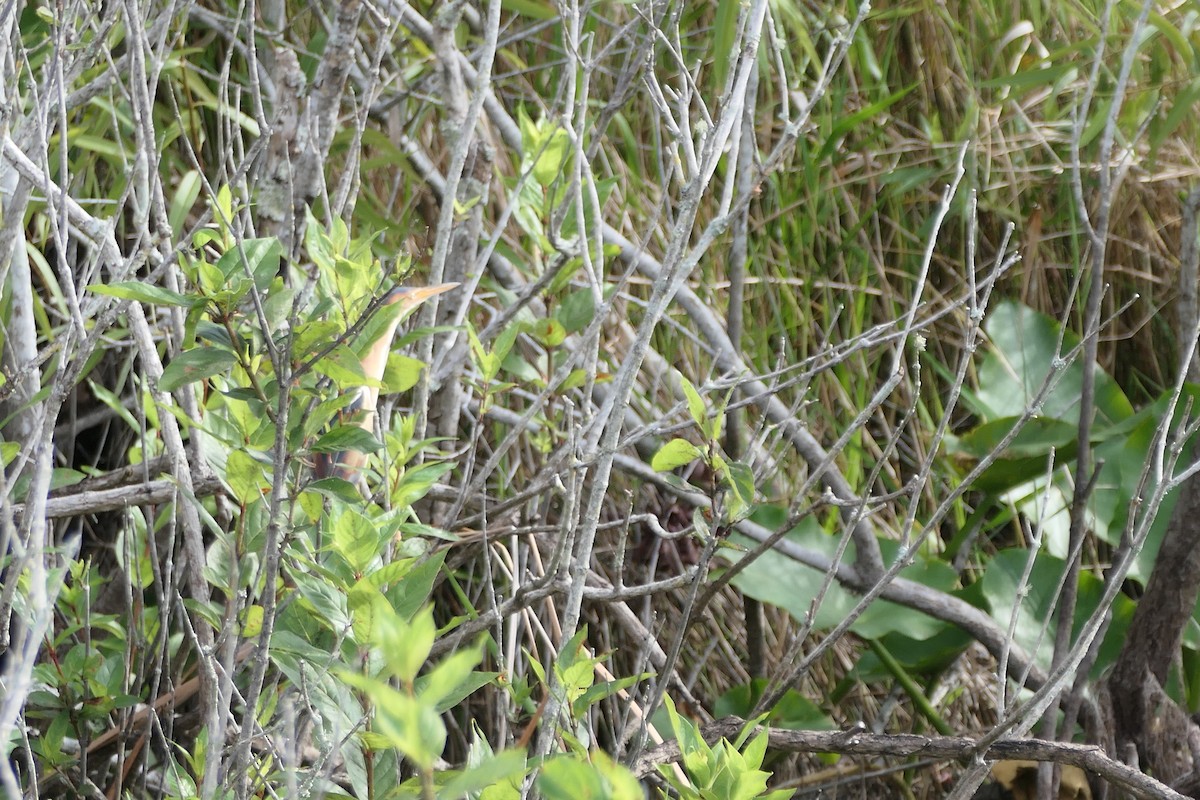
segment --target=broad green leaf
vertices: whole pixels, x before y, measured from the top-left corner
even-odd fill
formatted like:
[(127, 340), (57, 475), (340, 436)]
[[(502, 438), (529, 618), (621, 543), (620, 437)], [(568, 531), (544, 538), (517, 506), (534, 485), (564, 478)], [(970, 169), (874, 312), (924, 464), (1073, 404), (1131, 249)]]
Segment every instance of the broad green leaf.
[(422, 560), (414, 567), (405, 579), (388, 591), (387, 595), (398, 616), (405, 618), (414, 616), (430, 597), (434, 583), (440, 575), (443, 563), (449, 550), (443, 549)]
[(533, 169), (533, 178), (543, 187), (548, 186), (563, 175), (571, 154), (571, 142), (568, 133), (560, 126), (549, 123), (540, 123), (536, 145), (532, 153), (536, 160)]
[[(1028, 420), (1018, 433), (1000, 454), (999, 458), (1012, 459), (1028, 457), (1045, 457), (1052, 449), (1061, 450), (1074, 445), (1078, 431), (1077, 426), (1049, 417), (1035, 417)], [(994, 454), (1001, 441), (1015, 426), (1020, 417), (1013, 416), (997, 419), (978, 426), (956, 440), (949, 449), (953, 454), (978, 460)]]
[[(402, 558), (401, 559), (385, 563), (370, 572), (365, 578), (373, 585), (383, 590), (403, 579), (415, 566), (415, 558)], [(388, 537), (380, 538), (379, 544), (384, 543)]]
[(418, 359), (393, 353), (389, 356), (384, 374), (382, 377), (383, 391), (388, 394), (394, 394), (407, 391), (417, 385), (420, 379), (421, 373), (426, 366), (424, 362)]
[[(985, 326), (992, 345), (978, 372), (978, 391), (968, 397), (976, 412), (988, 420), (1018, 416), (1031, 404), (1047, 377), (1060, 361), (1058, 343), (1061, 335), (1063, 353), (1067, 353), (1079, 343), (1079, 337), (1069, 331), (1064, 331), (1056, 320), (1016, 303), (1009, 302), (996, 305), (989, 314)], [(1042, 404), (1040, 415), (1075, 425), (1078, 420), (1083, 371), (1083, 365), (1077, 361), (1064, 367), (1058, 382)], [(1096, 426), (1102, 428), (1116, 424), (1134, 415), (1132, 406), (1119, 387), (1101, 368), (1093, 364), (1097, 415)]]
[(521, 325), (515, 320), (497, 336), (492, 348), (492, 350), (501, 361), (508, 357), (517, 337), (521, 331)]
[(498, 356), (493, 352), (484, 347), (473, 326), (468, 323), (467, 328), (468, 340), (478, 368), (485, 383), (492, 382), (498, 373), (503, 358)]
[[(1027, 420), (1015, 437), (988, 468), (976, 478), (972, 487), (997, 494), (1045, 475), (1049, 456), (1053, 451), (1056, 464), (1071, 463), (1077, 450), (1078, 426), (1074, 424), (1049, 417), (1038, 417)], [(978, 426), (961, 437), (947, 441), (947, 451), (962, 462), (964, 471), (972, 469), (976, 462), (992, 455), (1003, 438), (1008, 435), (1019, 421), (1020, 417), (1005, 417)]]
[(335, 518), (333, 524), (333, 548), (349, 565), (356, 574), (363, 574), (379, 555), (383, 542), (377, 526), (362, 513), (348, 508)]
[(568, 703), (572, 703), (593, 685), (596, 664), (598, 660), (591, 656), (584, 645), (586, 627), (577, 632), (562, 648), (561, 653), (554, 667), (567, 695)]
[(395, 625), (380, 631), (383, 638), (380, 643), (391, 674), (407, 685), (411, 685), (429, 656), (436, 633), (436, 628), (432, 614), (432, 606), (427, 606), (414, 616), (411, 622), (407, 623), (397, 618)]
[(174, 358), (165, 368), (158, 387), (161, 391), (170, 392), (187, 384), (230, 371), (237, 362), (236, 356), (230, 351), (215, 347), (198, 347), (182, 353)]
[(698, 458), (702, 457), (702, 452), (694, 445), (686, 440), (677, 438), (663, 445), (653, 457), (651, 463), (652, 469), (658, 472), (664, 472), (672, 470), (689, 463)]
[(87, 477), (84, 473), (74, 469), (62, 467), (57, 467), (52, 469), (51, 474), (50, 489), (54, 490), (74, 485), (79, 483)]
[(543, 765), (536, 782), (539, 791), (546, 800), (609, 800), (609, 790), (600, 774), (587, 762), (575, 756), (564, 755), (550, 759)]
[(566, 330), (561, 322), (555, 318), (546, 318), (533, 323), (529, 328), (529, 332), (538, 342), (547, 347), (556, 347), (562, 344), (566, 337)]
[[(1057, 592), (1066, 562), (1043, 553), (1032, 553), (1026, 549), (1010, 548), (995, 555), (986, 565), (982, 581), (982, 589), (993, 618), (1006, 630), (1013, 620), (1015, 602), (1016, 610), (1014, 640), (1044, 668), (1049, 667), (1052, 654), (1057, 613), (1054, 608)], [(1113, 661), (1118, 653), (1136, 604), (1128, 597), (1119, 594), (1112, 606), (1112, 618), (1092, 671), (1093, 677), (1098, 677)], [(1103, 582), (1087, 570), (1080, 574), (1074, 629), (1076, 634), (1083, 621), (1095, 611), (1104, 590)], [(1034, 561), (1027, 581), (1022, 579), (1031, 557)]]
[[(535, 367), (517, 353), (513, 352), (506, 357), (501, 365), (504, 372), (516, 380), (540, 388), (545, 384), (542, 377)], [(508, 383), (498, 383), (492, 382), (490, 387), (493, 392), (498, 392), (514, 384)]]
[(244, 610), (242, 618), (242, 624), (241, 637), (248, 638), (259, 636), (261, 632), (264, 615), (264, 607), (258, 604), (252, 604)]
[[(702, 786), (708, 784), (710, 765), (713, 760), (713, 749), (706, 743), (693, 723), (677, 711), (673, 701), (669, 695), (665, 695), (663, 699), (671, 722), (671, 727), (679, 743), (682, 758), (685, 768), (691, 777)], [(670, 769), (664, 765), (659, 768), (670, 776)]]
[(346, 595), (336, 589), (328, 580), (314, 576), (298, 570), (288, 570), (298, 590), (302, 599), (312, 610), (311, 620), (339, 634), (349, 628), (352, 622), (352, 618), (347, 609)]
[(146, 303), (151, 305), (168, 306), (175, 306), (189, 308), (204, 300), (200, 298), (191, 297), (163, 288), (159, 286), (138, 281), (127, 281), (110, 284), (93, 284), (88, 287), (91, 292), (103, 295)]
[(588, 287), (573, 292), (563, 299), (556, 312), (555, 316), (561, 324), (567, 333), (576, 333), (583, 330), (591, 323), (595, 313), (595, 301), (592, 290)]
[(377, 731), (386, 737), (421, 770), (432, 770), (434, 761), (442, 752), (445, 746), (446, 734), (445, 727), (435, 709), (416, 698), (398, 691), (381, 681), (348, 671), (339, 671), (342, 680), (366, 693), (374, 703), (376, 710)]
[(314, 320), (298, 324), (294, 330), (293, 344), (294, 352), (302, 358), (308, 358), (323, 349), (335, 340), (344, 330), (342, 326), (333, 320)]
[[(806, 620), (824, 578), (823, 572), (804, 565), (782, 553), (768, 551), (749, 565), (732, 581), (740, 590), (754, 598), (786, 609), (797, 619)], [(885, 601), (876, 601), (857, 620), (852, 629), (865, 638), (876, 638), (894, 631), (901, 631), (916, 639), (925, 639), (943, 630), (947, 624), (917, 611)], [(841, 622), (857, 603), (857, 597), (834, 581), (817, 610), (813, 623), (817, 629), (828, 629)], [(949, 565), (935, 559), (919, 557), (915, 563), (901, 571), (902, 576), (943, 591), (953, 590), (957, 583), (957, 575)], [(823, 530), (815, 518), (807, 516), (786, 538), (795, 544), (828, 557), (835, 555), (839, 540)], [(881, 540), (880, 545), (886, 562), (896, 556), (898, 544)], [(735, 533), (729, 538), (732, 543), (752, 547), (753, 542)], [(852, 543), (843, 557), (843, 563), (854, 563), (855, 551)]]
[(606, 785), (606, 800), (641, 800), (644, 796), (644, 790), (632, 772), (623, 765), (615, 761), (606, 753), (602, 750), (594, 750), (589, 756), (592, 765), (604, 781)]
[(392, 495), (392, 502), (395, 507), (401, 508), (410, 506), (424, 496), (440, 478), (452, 469), (454, 465), (448, 462), (440, 462), (423, 465), (406, 471)]
[(570, 372), (559, 388), (559, 392), (567, 392), (573, 389), (579, 388), (585, 385), (587, 380), (588, 374), (586, 370), (582, 369), (575, 369)]
[(226, 461), (226, 481), (235, 497), (241, 504), (248, 505), (252, 500), (261, 498), (263, 490), (267, 487), (263, 465), (243, 450), (238, 449), (230, 452)]
[(397, 640), (397, 631), (404, 625), (397, 617), (384, 596), (370, 581), (363, 579), (355, 583), (348, 592), (346, 598), (347, 609), (351, 615), (353, 622), (352, 627), (355, 642), (361, 647), (385, 649)]
[[(363, 324), (353, 343), (353, 349), (360, 358), (365, 358), (370, 349), (390, 330), (394, 336), (395, 327), (405, 317), (414, 310), (416, 306), (407, 309), (403, 303), (390, 303), (380, 306)], [(389, 341), (385, 344), (390, 350), (394, 343)]]
[(337, 453), (351, 451), (357, 451), (367, 453), (373, 453), (384, 447), (375, 436), (357, 425), (350, 424), (336, 426), (320, 437), (317, 442), (312, 445), (311, 451), (317, 453)]
[(256, 287), (260, 291), (265, 291), (279, 274), (280, 264), (283, 255), (281, 242), (273, 237), (247, 239), (242, 242), (242, 248), (245, 255), (246, 264)]
[(229, 224), (233, 217), (233, 193), (228, 183), (219, 186), (215, 198), (209, 198), (214, 211), (213, 218), (222, 235), (227, 241), (230, 235)]
[[(838, 726), (820, 707), (797, 691), (789, 689), (778, 703), (768, 711), (766, 721), (771, 727), (795, 730), (834, 730)], [(713, 712), (715, 717), (736, 716), (748, 718), (766, 686), (768, 680), (762, 678), (731, 688), (715, 702)]]

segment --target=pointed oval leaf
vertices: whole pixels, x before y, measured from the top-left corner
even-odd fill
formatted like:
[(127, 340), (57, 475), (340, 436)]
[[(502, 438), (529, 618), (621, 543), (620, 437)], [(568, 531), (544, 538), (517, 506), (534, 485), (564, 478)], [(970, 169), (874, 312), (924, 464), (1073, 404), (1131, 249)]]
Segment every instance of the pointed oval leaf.
[(147, 303), (151, 305), (174, 306), (189, 308), (200, 302), (201, 298), (194, 298), (154, 285), (138, 281), (126, 281), (110, 284), (93, 284), (87, 288), (94, 293), (124, 299)]
[(654, 456), (651, 463), (652, 468), (658, 472), (666, 472), (689, 463), (702, 455), (700, 450), (694, 445), (686, 440), (677, 438), (663, 445)]
[(199, 347), (180, 354), (167, 365), (159, 382), (159, 390), (166, 392), (170, 392), (186, 384), (202, 380), (229, 371), (237, 362), (236, 356), (230, 351), (214, 347)]

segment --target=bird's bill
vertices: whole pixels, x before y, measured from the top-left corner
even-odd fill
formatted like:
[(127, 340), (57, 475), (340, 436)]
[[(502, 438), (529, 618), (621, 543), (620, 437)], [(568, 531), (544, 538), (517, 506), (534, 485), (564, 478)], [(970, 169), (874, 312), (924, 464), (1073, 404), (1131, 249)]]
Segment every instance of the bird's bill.
[(432, 297), (458, 287), (460, 283), (454, 282), (424, 287), (398, 287), (392, 291), (388, 299), (388, 303), (400, 303), (407, 312), (426, 300)]

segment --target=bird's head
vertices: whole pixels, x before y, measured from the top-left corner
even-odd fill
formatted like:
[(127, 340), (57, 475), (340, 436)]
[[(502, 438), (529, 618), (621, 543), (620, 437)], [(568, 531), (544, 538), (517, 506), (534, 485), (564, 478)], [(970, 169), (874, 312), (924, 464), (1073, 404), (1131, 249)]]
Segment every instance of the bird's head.
[(404, 287), (398, 286), (392, 289), (384, 299), (384, 305), (400, 304), (402, 310), (398, 316), (400, 320), (426, 300), (432, 297), (458, 287), (460, 283), (444, 283), (433, 286), (419, 287)]
[[(357, 417), (356, 424), (370, 432), (374, 425), (375, 407), (379, 391), (377, 384), (383, 377), (396, 328), (404, 319), (424, 301), (434, 296), (458, 287), (459, 283), (444, 283), (435, 286), (419, 287), (397, 287), (391, 290), (383, 301), (383, 306), (399, 305), (385, 331), (372, 344), (362, 356), (362, 372), (377, 385), (365, 387), (357, 391), (355, 399), (345, 409), (343, 417)], [(322, 453), (316, 457), (314, 466), (317, 477), (327, 477), (334, 476), (349, 480), (355, 477), (365, 461), (365, 454), (357, 450), (335, 453)]]

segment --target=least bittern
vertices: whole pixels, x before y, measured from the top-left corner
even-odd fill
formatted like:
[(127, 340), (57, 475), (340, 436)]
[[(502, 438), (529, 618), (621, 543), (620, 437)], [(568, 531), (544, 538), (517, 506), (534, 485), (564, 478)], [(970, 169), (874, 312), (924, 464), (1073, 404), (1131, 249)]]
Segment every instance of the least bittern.
[[(401, 308), (387, 327), (371, 346), (361, 360), (363, 372), (373, 383), (357, 390), (357, 396), (342, 412), (342, 418), (353, 418), (353, 423), (373, 434), (379, 393), (378, 383), (383, 377), (396, 330), (405, 317), (423, 302), (431, 297), (457, 287), (459, 283), (446, 283), (435, 286), (410, 288), (398, 286), (388, 294), (382, 305), (401, 304)], [(335, 452), (315, 454), (314, 471), (318, 478), (337, 477), (354, 482), (366, 460), (366, 454), (358, 450), (347, 450)]]

